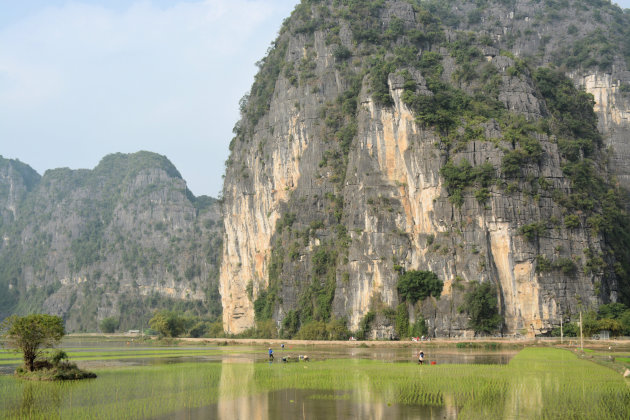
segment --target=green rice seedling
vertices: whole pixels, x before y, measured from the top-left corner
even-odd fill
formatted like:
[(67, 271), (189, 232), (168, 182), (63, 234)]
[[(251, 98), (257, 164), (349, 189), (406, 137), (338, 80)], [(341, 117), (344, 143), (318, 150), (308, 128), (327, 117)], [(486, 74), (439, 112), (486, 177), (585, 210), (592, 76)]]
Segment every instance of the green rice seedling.
[(314, 400), (333, 400), (331, 401), (349, 400), (352, 396), (348, 393), (338, 394), (334, 394), (322, 393), (320, 394), (315, 394), (308, 397), (309, 399)]
[[(153, 350), (149, 351), (139, 350), (115, 351), (105, 352), (81, 352), (71, 351), (67, 353), (73, 361), (96, 361), (139, 359), (187, 357), (215, 356), (224, 354), (224, 352), (217, 350), (183, 350)], [(13, 354), (8, 355), (3, 355), (0, 359), (0, 365), (10, 365), (18, 363), (22, 360), (21, 355)]]
[(609, 369), (579, 358), (569, 351), (544, 348), (531, 348), (519, 352), (508, 365), (441, 365), (433, 366), (365, 360), (332, 360), (285, 364), (252, 363), (225, 358), (222, 363), (191, 363), (96, 370), (99, 376), (96, 380), (73, 383), (27, 383), (8, 376), (0, 376), (0, 416), (4, 418), (30, 418), (37, 419), (60, 418), (78, 419), (139, 418), (167, 417), (177, 413), (189, 413), (202, 407), (221, 407), (228, 410), (237, 409), (243, 398), (265, 400), (275, 392), (290, 390), (307, 390), (310, 399), (348, 404), (374, 404), (434, 407), (441, 410), (447, 418), (470, 418), (625, 419), (630, 418), (630, 388), (621, 376)]

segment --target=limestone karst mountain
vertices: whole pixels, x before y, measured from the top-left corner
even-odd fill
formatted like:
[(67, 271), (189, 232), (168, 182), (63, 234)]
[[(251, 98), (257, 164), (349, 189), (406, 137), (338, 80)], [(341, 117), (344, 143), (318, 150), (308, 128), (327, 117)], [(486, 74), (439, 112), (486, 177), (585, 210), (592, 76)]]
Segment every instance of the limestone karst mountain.
[(372, 0), (303, 0), (284, 24), (266, 56), (248, 96), (241, 103), (242, 118), (236, 126), (223, 190), (225, 235), (220, 282), (225, 330), (234, 334), (267, 322), (290, 336), (308, 322), (340, 320), (356, 331), (374, 316), (392, 320), (401, 301), (396, 284), (401, 273), (412, 270), (433, 271), (444, 284), (441, 293), (404, 306), (409, 323), (424, 318), (432, 335), (461, 335), (468, 331), (467, 313), (459, 310), (476, 282), (495, 286), (503, 321), (502, 333), (546, 332), (572, 314), (612, 301), (630, 302), (630, 227), (626, 213), (630, 173), (630, 15), (605, 0)]
[[(192, 197), (179, 173), (166, 158), (150, 153), (108, 155), (94, 170), (55, 169), (41, 176), (24, 163), (0, 158), (0, 316), (39, 311), (64, 315), (69, 331), (95, 330), (100, 320), (114, 315), (123, 330), (145, 323), (155, 308), (177, 308), (211, 317), (220, 316), (222, 300), (224, 328), (234, 334), (256, 326), (291, 337), (305, 325), (367, 330), (371, 321), (373, 334), (391, 335), (397, 322), (427, 325), (432, 336), (462, 335), (470, 332), (466, 298), (482, 284), (495, 293), (502, 319), (497, 333), (544, 333), (574, 314), (611, 302), (630, 302), (630, 224), (627, 217), (630, 176), (630, 14), (604, 0), (303, 0), (284, 24), (266, 56), (250, 92), (241, 103), (242, 119), (236, 124), (221, 202), (207, 197)], [(424, 291), (417, 302), (403, 300), (398, 280), (415, 270), (435, 273), (442, 287)]]
[(40, 176), (32, 168), (18, 161), (0, 158), (0, 297), (0, 319), (11, 313), (45, 312), (64, 316), (68, 331), (96, 331), (100, 320), (114, 316), (120, 330), (137, 329), (146, 325), (154, 310), (164, 308), (185, 310), (208, 318), (220, 317), (221, 311), (218, 289), (218, 274), (222, 236), (221, 214), (218, 202), (210, 197), (193, 197), (177, 170), (165, 157), (147, 152), (107, 155), (94, 170), (54, 169)]

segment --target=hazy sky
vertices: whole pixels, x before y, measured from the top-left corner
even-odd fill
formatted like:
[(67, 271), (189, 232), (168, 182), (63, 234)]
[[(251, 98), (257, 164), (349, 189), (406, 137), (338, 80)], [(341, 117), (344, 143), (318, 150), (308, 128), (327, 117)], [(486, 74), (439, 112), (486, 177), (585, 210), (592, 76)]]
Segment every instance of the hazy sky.
[[(0, 0), (0, 154), (7, 158), (18, 158), (43, 174), (45, 170), (59, 167), (92, 168), (108, 153), (147, 150), (166, 155), (177, 167), (195, 195), (208, 194), (216, 197), (222, 186), (222, 176), (234, 125), (238, 118), (238, 100), (250, 89), (256, 69), (254, 63), (263, 57), (268, 46), (275, 37), (283, 19), (288, 16), (299, 0)], [(630, 0), (618, 1), (623, 8), (630, 8)]]
[(216, 197), (222, 186), (222, 176), (234, 125), (239, 118), (238, 101), (249, 90), (256, 70), (255, 62), (263, 57), (270, 43), (276, 36), (283, 19), (290, 14), (298, 0), (217, 0), (197, 1), (137, 0), (0, 0), (0, 154), (7, 158), (18, 158), (43, 174), (45, 170), (59, 167), (92, 168), (108, 153), (147, 150), (166, 155), (177, 167), (195, 195), (208, 194)]

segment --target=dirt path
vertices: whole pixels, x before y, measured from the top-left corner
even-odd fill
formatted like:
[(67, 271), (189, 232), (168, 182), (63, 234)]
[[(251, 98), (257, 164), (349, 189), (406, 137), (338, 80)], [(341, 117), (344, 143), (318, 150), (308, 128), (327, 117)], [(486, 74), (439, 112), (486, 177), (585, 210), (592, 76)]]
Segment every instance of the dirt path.
[[(282, 344), (296, 346), (335, 347), (342, 347), (346, 348), (361, 347), (406, 348), (421, 345), (425, 347), (455, 347), (460, 343), (472, 343), (471, 347), (489, 347), (495, 345), (503, 347), (523, 347), (536, 345), (574, 348), (579, 347), (579, 339), (573, 338), (565, 338), (563, 343), (558, 339), (525, 338), (521, 339), (509, 338), (482, 338), (466, 339), (462, 338), (456, 339), (440, 338), (427, 341), (415, 342), (410, 340), (400, 341), (326, 341), (300, 340), (233, 338), (176, 338), (173, 344), (178, 343), (184, 345), (196, 344), (219, 345), (271, 346), (278, 347)], [(584, 347), (597, 350), (605, 350), (610, 347), (618, 351), (630, 351), (630, 340), (584, 340)], [(137, 335), (123, 334), (69, 334), (68, 338), (79, 338), (84, 337), (110, 339), (120, 339), (127, 340), (138, 337)]]
[[(450, 347), (455, 347), (459, 344), (470, 343), (470, 347), (483, 347), (487, 348), (495, 346), (503, 348), (520, 348), (530, 346), (548, 346), (572, 348), (579, 348), (579, 340), (573, 339), (569, 340), (565, 339), (562, 344), (559, 339), (524, 339), (502, 338), (474, 339), (452, 339), (440, 338), (427, 341), (415, 342), (410, 340), (406, 341), (322, 341), (300, 340), (263, 339), (203, 338), (181, 338), (177, 340), (183, 344), (236, 345), (263, 346), (278, 347), (282, 344), (296, 346), (331, 347), (342, 347), (346, 348), (359, 347), (384, 348), (408, 348), (420, 346), (429, 348)], [(611, 347), (618, 351), (630, 351), (630, 340), (613, 340), (607, 341), (591, 340), (584, 341), (584, 347), (596, 350), (605, 350)]]

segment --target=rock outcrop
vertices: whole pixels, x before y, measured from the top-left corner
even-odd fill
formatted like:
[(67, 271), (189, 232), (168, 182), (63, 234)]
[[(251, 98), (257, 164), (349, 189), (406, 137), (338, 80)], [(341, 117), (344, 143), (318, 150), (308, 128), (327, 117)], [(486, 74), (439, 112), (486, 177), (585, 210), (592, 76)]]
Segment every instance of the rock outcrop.
[(572, 314), (607, 302), (630, 299), (624, 252), (627, 217), (623, 209), (630, 183), (628, 114), (630, 110), (627, 37), (628, 15), (606, 2), (569, 1), (564, 3), (514, 0), (483, 2), (407, 2), (303, 1), (282, 27), (242, 108), (243, 117), (236, 127), (223, 190), (225, 237), (220, 283), (225, 330), (236, 334), (269, 319), (288, 336), (309, 321), (345, 320), (351, 330), (361, 329), (369, 312), (389, 313), (401, 303), (396, 286), (400, 273), (411, 270), (433, 271), (444, 283), (442, 294), (408, 306), (409, 322), (424, 318), (431, 335), (448, 336), (469, 334), (467, 314), (459, 310), (474, 282), (495, 284), (503, 320), (502, 333), (546, 333)]
[(16, 161), (0, 159), (0, 198), (3, 242), (0, 247), (0, 294), (3, 314), (41, 311), (64, 316), (68, 331), (97, 331), (99, 321), (107, 317), (118, 318), (120, 330), (137, 329), (148, 322), (156, 308), (185, 308), (201, 315), (219, 317), (221, 311), (218, 292), (218, 273), (222, 234), (221, 214), (218, 202), (208, 197), (193, 197), (176, 168), (164, 157), (146, 151), (129, 155), (118, 154), (106, 156), (94, 170), (57, 169), (48, 171), (41, 177), (28, 166)]

